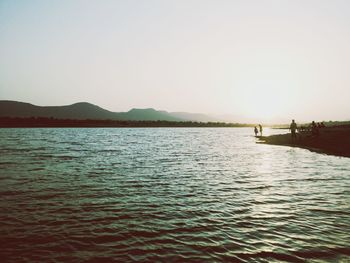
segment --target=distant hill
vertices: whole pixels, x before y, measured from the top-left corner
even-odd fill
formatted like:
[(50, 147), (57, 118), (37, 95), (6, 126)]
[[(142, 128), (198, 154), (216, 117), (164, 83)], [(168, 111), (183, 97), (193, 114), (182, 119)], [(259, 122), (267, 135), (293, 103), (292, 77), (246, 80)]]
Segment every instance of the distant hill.
[(99, 119), (122, 120), (147, 121), (155, 121), (159, 120), (166, 121), (200, 121), (204, 122), (211, 121), (215, 121), (215, 119), (203, 114), (195, 114), (182, 112), (180, 113), (171, 113), (164, 111), (159, 111), (151, 108), (143, 109), (132, 109), (127, 112), (112, 112), (90, 103), (82, 102), (64, 106), (38, 106), (28, 103), (4, 100), (0, 100), (0, 117), (41, 117), (61, 119), (94, 119), (99, 120)]
[(171, 112), (170, 114), (178, 118), (191, 121), (208, 122), (212, 122), (223, 121), (222, 119), (211, 116), (205, 114), (197, 113), (178, 112)]
[(136, 109), (134, 108), (127, 112), (114, 113), (116, 114), (116, 118), (120, 120), (144, 120), (153, 121), (157, 120), (176, 121), (183, 121), (184, 119), (176, 117), (165, 111), (158, 111), (152, 108), (142, 109)]
[(13, 101), (0, 101), (0, 116), (5, 117), (50, 117), (62, 119), (111, 119), (115, 118), (115, 114), (111, 112), (92, 104), (83, 102), (70, 105), (66, 106), (38, 106), (28, 103), (19, 102)]

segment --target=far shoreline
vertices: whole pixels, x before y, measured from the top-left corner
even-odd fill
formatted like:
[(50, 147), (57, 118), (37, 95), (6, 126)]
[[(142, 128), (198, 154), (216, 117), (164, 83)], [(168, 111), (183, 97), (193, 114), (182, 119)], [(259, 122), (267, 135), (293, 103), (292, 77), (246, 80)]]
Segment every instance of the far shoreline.
[(126, 120), (94, 119), (62, 119), (42, 117), (31, 117), (27, 118), (9, 117), (0, 117), (0, 128), (231, 128), (254, 127), (254, 124), (229, 123), (223, 122), (207, 122), (185, 121), (173, 121), (151, 120), (146, 121), (144, 120)]

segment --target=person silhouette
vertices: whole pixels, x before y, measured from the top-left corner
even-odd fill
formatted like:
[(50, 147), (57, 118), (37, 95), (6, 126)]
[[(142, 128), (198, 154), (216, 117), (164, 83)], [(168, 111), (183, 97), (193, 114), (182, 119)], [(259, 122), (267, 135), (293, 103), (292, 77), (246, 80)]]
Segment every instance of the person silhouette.
[(261, 137), (262, 135), (263, 129), (261, 124), (259, 124), (259, 129)]
[(314, 122), (316, 121), (312, 121), (311, 126), (311, 130), (312, 136), (314, 136), (318, 137), (319, 135), (319, 129), (316, 123)]
[(254, 128), (255, 136), (259, 135), (258, 134), (258, 130), (256, 126)]
[(295, 122), (295, 120), (293, 119), (291, 124), (290, 125), (291, 134), (292, 140), (296, 139), (296, 135), (297, 125)]

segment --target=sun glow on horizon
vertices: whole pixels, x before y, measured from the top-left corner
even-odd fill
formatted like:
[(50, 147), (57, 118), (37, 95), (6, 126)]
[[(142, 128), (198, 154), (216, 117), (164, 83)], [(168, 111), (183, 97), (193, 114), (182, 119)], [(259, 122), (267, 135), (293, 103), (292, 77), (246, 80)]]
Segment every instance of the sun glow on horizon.
[(239, 89), (239, 98), (236, 102), (240, 107), (241, 112), (252, 118), (268, 121), (288, 115), (296, 109), (298, 102), (298, 95), (309, 81), (307, 76), (305, 76), (306, 69), (297, 65), (304, 64), (300, 59), (293, 57), (293, 53), (288, 50), (284, 50), (284, 52), (268, 51), (261, 49), (245, 57), (240, 68), (236, 69), (237, 73), (234, 76), (232, 94), (232, 98), (235, 99), (235, 91)]

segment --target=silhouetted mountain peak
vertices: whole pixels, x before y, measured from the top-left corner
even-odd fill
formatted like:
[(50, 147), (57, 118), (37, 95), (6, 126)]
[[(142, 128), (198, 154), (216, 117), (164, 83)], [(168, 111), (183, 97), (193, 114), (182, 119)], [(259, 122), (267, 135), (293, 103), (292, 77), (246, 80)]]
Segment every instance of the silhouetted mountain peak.
[(85, 102), (76, 102), (78, 103), (74, 103), (69, 106), (93, 106), (98, 107), (98, 106), (91, 103)]
[(75, 103), (67, 106), (68, 107), (77, 108), (93, 110), (99, 110), (108, 111), (94, 104), (86, 102), (77, 102), (79, 103)]

